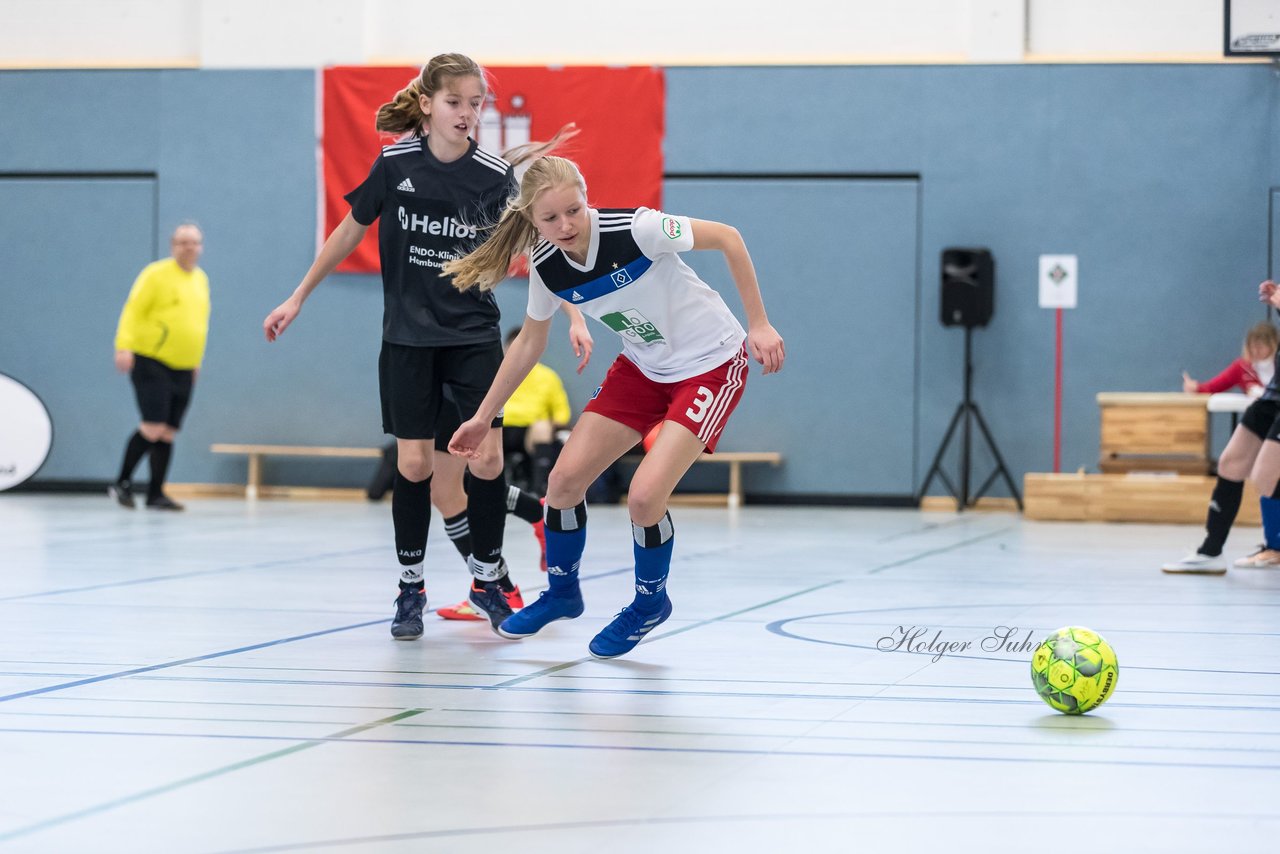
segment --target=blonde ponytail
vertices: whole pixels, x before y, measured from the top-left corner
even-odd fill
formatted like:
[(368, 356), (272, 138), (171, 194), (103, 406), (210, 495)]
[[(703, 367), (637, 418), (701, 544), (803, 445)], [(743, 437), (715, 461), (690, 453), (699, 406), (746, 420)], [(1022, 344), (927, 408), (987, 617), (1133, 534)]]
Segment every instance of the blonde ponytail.
[(537, 158), (551, 154), (580, 133), (574, 122), (570, 122), (561, 127), (552, 138), (544, 142), (534, 141), (516, 146), (503, 152), (502, 157), (514, 167), (518, 167)]
[(517, 256), (531, 248), (538, 239), (538, 231), (533, 222), (531, 208), (539, 194), (548, 189), (574, 185), (586, 196), (586, 185), (577, 167), (572, 161), (556, 156), (539, 156), (528, 168), (521, 181), (519, 194), (510, 200), (488, 238), (475, 250), (444, 265), (443, 272), (452, 277), (454, 286), (462, 292), (476, 286), (483, 291), (491, 290), (504, 278), (511, 263)]
[(524, 212), (509, 204), (485, 241), (476, 249), (462, 257), (445, 263), (442, 272), (452, 277), (454, 286), (461, 292), (477, 286), (481, 291), (490, 291), (504, 278), (512, 261), (536, 242), (537, 231)]

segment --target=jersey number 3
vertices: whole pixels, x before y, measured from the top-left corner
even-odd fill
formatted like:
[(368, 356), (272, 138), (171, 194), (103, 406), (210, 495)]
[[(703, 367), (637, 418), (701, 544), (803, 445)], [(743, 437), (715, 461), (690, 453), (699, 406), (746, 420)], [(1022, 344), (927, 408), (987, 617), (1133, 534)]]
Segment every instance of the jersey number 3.
[(702, 385), (698, 389), (698, 396), (694, 401), (692, 406), (687, 409), (686, 416), (694, 423), (701, 423), (706, 415), (708, 408), (714, 399), (714, 393)]

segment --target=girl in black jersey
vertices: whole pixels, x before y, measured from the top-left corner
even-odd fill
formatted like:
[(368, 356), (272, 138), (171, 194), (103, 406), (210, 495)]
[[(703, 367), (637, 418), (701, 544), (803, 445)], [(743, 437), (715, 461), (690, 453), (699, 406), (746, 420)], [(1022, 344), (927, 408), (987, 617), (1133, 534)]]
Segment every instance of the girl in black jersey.
[[(272, 342), (294, 321), (307, 297), (361, 241), (368, 227), (381, 218), (379, 245), (384, 295), (383, 347), (378, 363), (384, 431), (396, 436), (398, 463), (391, 499), (396, 549), (402, 572), (391, 633), (397, 639), (420, 638), (425, 597), (422, 568), (430, 517), (431, 484), (435, 453), (444, 451), (450, 434), (438, 430), (446, 388), (464, 420), (474, 415), (502, 360), (498, 307), (490, 294), (460, 294), (441, 273), (441, 267), (478, 241), (477, 225), (496, 221), (516, 186), (511, 163), (478, 147), (471, 138), (487, 93), (483, 69), (461, 54), (442, 54), (427, 62), (419, 76), (377, 112), (376, 129), (405, 137), (383, 149), (363, 183), (346, 196), (352, 210), (333, 231), (294, 293), (264, 319), (264, 333)], [(465, 505), (472, 546), (468, 562), (473, 578), (468, 600), (497, 627), (512, 611), (510, 595), (515, 591), (501, 553), (507, 494), (503, 468), (500, 412), (469, 467), (471, 476)], [(590, 340), (580, 314), (570, 314), (575, 353), (589, 358)], [(572, 131), (565, 129), (548, 143), (526, 145), (512, 155), (517, 161), (542, 155)], [(462, 470), (455, 466), (447, 472), (451, 480), (460, 479)]]

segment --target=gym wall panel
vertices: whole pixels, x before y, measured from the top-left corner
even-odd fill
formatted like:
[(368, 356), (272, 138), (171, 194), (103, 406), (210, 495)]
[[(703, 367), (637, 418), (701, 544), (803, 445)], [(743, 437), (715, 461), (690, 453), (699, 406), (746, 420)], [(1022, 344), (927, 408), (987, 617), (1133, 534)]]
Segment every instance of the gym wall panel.
[(0, 103), (4, 111), (4, 132), (0, 134), (0, 170), (83, 172), (153, 171), (162, 140), (159, 134), (161, 74), (154, 72), (120, 71), (0, 71)]
[(1268, 273), (1268, 277), (1274, 280), (1280, 273), (1280, 188), (1272, 188), (1270, 196), (1270, 234), (1269, 241), (1270, 251)]
[[(675, 178), (667, 182), (665, 207), (674, 212), (728, 223), (739, 229), (752, 256), (771, 321), (786, 341), (787, 361), (782, 372), (765, 377), (753, 360), (744, 398), (725, 429), (720, 446), (726, 450), (781, 451), (787, 464), (780, 468), (755, 467), (748, 473), (754, 493), (789, 494), (911, 496), (917, 477), (914, 455), (916, 354), (918, 182), (908, 179), (843, 178)], [(712, 284), (746, 327), (741, 301), (720, 252), (694, 252), (684, 256), (704, 280)]]
[[(0, 176), (0, 282), (5, 330), (0, 336), (0, 371), (31, 387), (49, 410), (55, 436), (48, 459), (36, 479), (109, 479), (115, 472), (129, 423), (137, 418), (128, 378), (115, 373), (112, 357), (115, 323), (134, 277), (153, 258), (157, 183), (155, 177), (67, 176), (52, 178)], [(106, 431), (102, 426), (115, 423), (120, 428)]]

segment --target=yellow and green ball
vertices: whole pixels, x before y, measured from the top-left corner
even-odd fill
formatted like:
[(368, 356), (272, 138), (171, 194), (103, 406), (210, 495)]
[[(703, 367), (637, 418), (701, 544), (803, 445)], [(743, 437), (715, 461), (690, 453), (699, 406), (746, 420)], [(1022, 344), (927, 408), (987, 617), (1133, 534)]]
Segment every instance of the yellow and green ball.
[(1118, 679), (1118, 663), (1114, 650), (1100, 635), (1084, 627), (1064, 627), (1050, 634), (1036, 649), (1031, 660), (1032, 682), (1039, 696), (1054, 709), (1065, 714), (1082, 714), (1104, 703), (1114, 690)]

